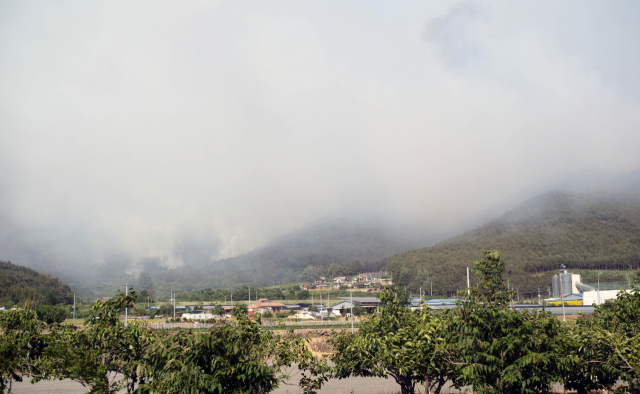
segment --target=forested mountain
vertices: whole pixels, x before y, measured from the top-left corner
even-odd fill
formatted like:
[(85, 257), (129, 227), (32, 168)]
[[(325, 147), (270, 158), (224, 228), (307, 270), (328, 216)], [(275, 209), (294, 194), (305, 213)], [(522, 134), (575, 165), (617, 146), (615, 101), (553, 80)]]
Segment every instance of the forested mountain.
[(7, 262), (0, 261), (0, 306), (12, 307), (15, 305), (23, 306), (25, 304), (31, 306), (45, 304), (53, 305), (60, 304), (69, 304), (73, 302), (73, 294), (68, 286), (57, 279), (50, 276), (41, 274), (32, 269)]
[(512, 286), (531, 296), (537, 293), (539, 287), (545, 294), (559, 263), (565, 263), (569, 269), (638, 269), (640, 265), (640, 194), (633, 183), (616, 192), (576, 193), (557, 191), (547, 193), (531, 199), (500, 217), (478, 228), (430, 247), (405, 252), (389, 257), (386, 262), (396, 281), (415, 291), (420, 287), (429, 289), (432, 281), (435, 294), (449, 294), (456, 289), (466, 288), (466, 267), (472, 267), (472, 262), (481, 259), (484, 249), (499, 250), (507, 265), (506, 276)]
[(209, 288), (227, 287), (240, 284), (268, 285), (301, 281), (309, 281), (320, 275), (346, 275), (371, 270), (378, 270), (384, 267), (383, 259), (395, 253), (424, 245), (428, 241), (423, 239), (419, 241), (407, 235), (405, 231), (397, 229), (383, 222), (345, 218), (334, 218), (310, 225), (276, 239), (266, 246), (240, 256), (197, 267), (188, 267), (152, 272), (155, 281), (159, 283), (179, 282), (188, 283), (195, 288)]

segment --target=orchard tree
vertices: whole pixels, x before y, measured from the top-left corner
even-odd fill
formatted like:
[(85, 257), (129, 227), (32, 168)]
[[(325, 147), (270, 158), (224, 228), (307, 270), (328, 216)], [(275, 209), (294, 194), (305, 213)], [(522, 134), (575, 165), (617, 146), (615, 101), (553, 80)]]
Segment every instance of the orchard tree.
[(55, 323), (62, 323), (66, 318), (69, 314), (67, 308), (61, 306), (41, 305), (37, 307), (36, 312), (38, 319), (43, 321), (49, 325)]
[(630, 292), (620, 292), (615, 301), (595, 306), (594, 316), (578, 318), (575, 325), (570, 326), (566, 349), (567, 357), (577, 357), (565, 380), (565, 387), (583, 393), (593, 390), (611, 389), (620, 380), (627, 384), (616, 389), (616, 393), (640, 393), (640, 290), (634, 285)]
[(333, 377), (341, 379), (353, 376), (370, 377), (392, 377), (400, 386), (402, 394), (414, 393), (416, 388), (423, 392), (420, 384), (424, 383), (424, 392), (438, 393), (449, 379), (452, 365), (441, 356), (439, 345), (445, 333), (447, 314), (438, 312), (435, 313), (425, 308), (421, 313), (413, 312), (404, 306), (403, 298), (396, 289), (386, 288), (381, 296), (380, 312), (371, 316), (368, 321), (362, 324), (357, 333), (344, 332), (336, 334), (331, 342), (337, 351), (331, 358), (334, 363)]
[(120, 311), (126, 307), (132, 307), (137, 295), (133, 290), (127, 295), (119, 291), (115, 299), (106, 302), (99, 300), (93, 304), (89, 318), (85, 322), (86, 326), (82, 329), (67, 325), (52, 325), (49, 333), (40, 336), (44, 343), (44, 349), (38, 359), (29, 363), (28, 373), (34, 382), (51, 379), (69, 379), (79, 383), (92, 393), (115, 393), (126, 387), (128, 392), (132, 391), (140, 380), (137, 371), (137, 366), (143, 351), (141, 337), (149, 330), (135, 323), (125, 326), (119, 319)]
[(45, 325), (38, 317), (35, 311), (27, 309), (26, 310), (8, 311), (0, 312), (0, 327), (3, 331), (0, 337), (0, 393), (4, 393), (8, 389), (11, 393), (11, 386), (13, 381), (21, 382), (23, 373), (29, 369), (29, 365), (33, 364), (40, 356), (45, 346), (40, 336)]
[(447, 345), (442, 355), (456, 367), (455, 376), (455, 386), (473, 386), (473, 393), (542, 393), (550, 391), (552, 384), (562, 380), (562, 373), (568, 368), (570, 361), (562, 356), (563, 340), (560, 321), (547, 312), (516, 311), (510, 307), (514, 293), (508, 289), (502, 278), (505, 265), (498, 251), (484, 251), (485, 259), (474, 262), (474, 273), (480, 275), (479, 286), (471, 289), (464, 302), (458, 302), (459, 308), (454, 311), (446, 339)]
[(288, 335), (275, 335), (270, 331), (261, 329), (260, 322), (250, 318), (245, 314), (237, 313), (237, 324), (233, 325), (222, 324), (213, 326), (209, 331), (197, 334), (190, 331), (179, 331), (175, 333), (164, 333), (148, 332), (143, 340), (145, 344), (143, 360), (138, 369), (146, 379), (145, 383), (140, 385), (135, 392), (139, 394), (146, 393), (187, 394), (194, 393), (206, 394), (217, 393), (268, 393), (277, 387), (280, 383), (289, 380), (296, 365), (303, 372), (299, 384), (305, 393), (314, 393), (326, 379), (327, 363), (319, 360), (312, 355), (305, 344), (306, 340), (290, 331)]

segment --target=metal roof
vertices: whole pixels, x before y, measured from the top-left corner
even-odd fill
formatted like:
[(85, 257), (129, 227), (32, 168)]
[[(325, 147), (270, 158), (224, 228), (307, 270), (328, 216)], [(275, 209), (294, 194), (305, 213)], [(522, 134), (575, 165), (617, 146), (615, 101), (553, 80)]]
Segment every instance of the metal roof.
[(380, 303), (380, 299), (376, 297), (338, 297), (339, 299), (347, 301), (353, 300), (354, 302), (358, 302), (362, 304), (365, 303), (373, 303), (378, 304)]

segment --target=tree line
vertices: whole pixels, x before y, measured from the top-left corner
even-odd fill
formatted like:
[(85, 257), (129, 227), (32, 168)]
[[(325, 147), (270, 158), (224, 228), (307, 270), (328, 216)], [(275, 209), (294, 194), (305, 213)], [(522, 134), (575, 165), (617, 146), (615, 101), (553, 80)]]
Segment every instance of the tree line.
[(503, 276), (505, 265), (498, 252), (486, 250), (483, 259), (472, 263), (479, 282), (453, 310), (409, 310), (403, 289), (386, 288), (381, 298), (380, 312), (372, 315), (356, 332), (347, 331), (335, 333), (331, 342), (336, 352), (328, 358), (318, 358), (309, 352), (304, 338), (290, 331), (283, 336), (260, 328), (259, 320), (250, 319), (241, 308), (234, 311), (238, 320), (233, 324), (220, 324), (201, 334), (188, 330), (160, 333), (135, 323), (125, 327), (118, 318), (121, 309), (132, 305), (137, 295), (119, 293), (114, 300), (94, 302), (86, 328), (52, 324), (47, 327), (29, 310), (0, 313), (0, 326), (4, 331), (0, 339), (0, 390), (6, 390), (12, 382), (27, 376), (34, 381), (50, 379), (72, 379), (94, 393), (113, 393), (123, 388), (136, 393), (265, 393), (288, 381), (294, 364), (300, 371), (299, 385), (305, 393), (316, 393), (327, 380), (359, 376), (377, 376), (393, 378), (399, 385), (402, 393), (440, 393), (449, 383), (458, 388), (471, 387), (474, 393), (548, 393), (556, 382), (581, 393), (612, 388), (621, 381), (616, 393), (638, 393), (640, 388), (640, 291), (636, 285), (631, 292), (621, 294), (616, 301), (596, 307), (593, 315), (565, 325), (546, 311), (520, 311), (512, 308), (514, 293), (506, 286)]

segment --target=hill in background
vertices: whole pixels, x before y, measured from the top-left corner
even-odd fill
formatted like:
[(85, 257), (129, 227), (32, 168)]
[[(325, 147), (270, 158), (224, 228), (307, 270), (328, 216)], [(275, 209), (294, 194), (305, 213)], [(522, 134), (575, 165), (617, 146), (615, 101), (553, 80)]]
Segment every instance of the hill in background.
[(635, 189), (634, 182), (615, 192), (577, 193), (557, 191), (547, 193), (531, 199), (500, 217), (478, 228), (430, 247), (405, 252), (387, 258), (387, 266), (396, 281), (414, 291), (428, 288), (433, 281), (434, 294), (450, 295), (453, 290), (466, 288), (466, 267), (472, 267), (473, 261), (481, 259), (484, 249), (499, 250), (506, 263), (506, 277), (512, 286), (528, 296), (537, 296), (538, 288), (545, 294), (558, 265), (563, 262), (570, 269), (610, 270), (633, 269), (640, 267), (640, 194)]
[(301, 281), (309, 281), (319, 276), (356, 273), (384, 268), (384, 258), (398, 252), (425, 245), (428, 241), (405, 229), (401, 229), (379, 220), (359, 219), (342, 217), (322, 220), (280, 237), (263, 247), (246, 254), (197, 267), (188, 267), (152, 272), (155, 281), (159, 283), (181, 282), (187, 283), (194, 288), (224, 288), (240, 284), (251, 284), (260, 286)]
[(48, 305), (65, 304), (69, 304), (73, 303), (73, 294), (69, 286), (50, 276), (41, 274), (32, 269), (7, 262), (0, 261), (0, 305), (5, 307), (22, 306), (26, 305), (30, 306), (48, 304)]

